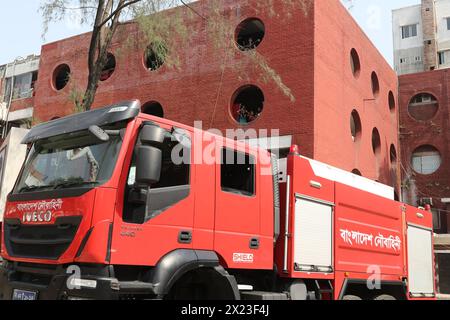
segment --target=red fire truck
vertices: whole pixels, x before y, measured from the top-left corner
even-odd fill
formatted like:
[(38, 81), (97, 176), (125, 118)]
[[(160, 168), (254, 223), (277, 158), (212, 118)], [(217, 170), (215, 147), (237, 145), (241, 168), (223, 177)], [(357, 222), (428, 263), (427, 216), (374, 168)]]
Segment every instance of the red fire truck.
[(221, 299), (270, 300), (361, 299), (435, 299), (432, 217), (429, 211), (395, 202), (392, 188), (301, 156), (296, 145), (290, 149), (285, 170), (278, 170), (278, 160), (271, 152), (167, 120), (140, 113), (140, 101), (129, 101), (37, 125), (22, 141), (31, 148), (13, 190), (8, 197), (3, 226), (2, 254), (4, 261), (0, 270), (0, 298), (28, 300), (43, 299)]

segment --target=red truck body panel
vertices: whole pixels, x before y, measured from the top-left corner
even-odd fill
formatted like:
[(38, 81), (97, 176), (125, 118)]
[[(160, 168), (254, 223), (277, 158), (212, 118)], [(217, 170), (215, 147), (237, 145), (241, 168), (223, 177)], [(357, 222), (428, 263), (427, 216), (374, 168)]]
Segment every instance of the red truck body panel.
[[(297, 155), (290, 155), (288, 159), (288, 176), (290, 177), (289, 210), (288, 271), (282, 273), (283, 265), (285, 237), (278, 240), (276, 248), (275, 259), (281, 277), (308, 279), (323, 279), (334, 280), (334, 298), (338, 298), (344, 283), (344, 279), (365, 280), (375, 276), (381, 281), (398, 282), (408, 278), (407, 247), (407, 237), (406, 230), (409, 223), (432, 230), (432, 217), (431, 212), (405, 205), (397, 201), (338, 182), (318, 176), (314, 173), (310, 160)], [(295, 220), (297, 216), (295, 202), (299, 197), (327, 204), (333, 207), (332, 224), (332, 242), (333, 272), (307, 272), (295, 270), (294, 265), (294, 256), (296, 240)], [(286, 184), (282, 184), (281, 188), (282, 202), (282, 230), (285, 230), (286, 222), (285, 216), (286, 208)]]
[[(370, 273), (374, 266), (378, 267), (381, 274), (403, 277), (406, 273), (404, 262), (404, 237), (401, 204), (394, 201), (383, 198), (336, 183), (335, 239), (335, 267), (336, 271), (341, 271), (361, 273)], [(390, 238), (394, 241), (385, 241)]]

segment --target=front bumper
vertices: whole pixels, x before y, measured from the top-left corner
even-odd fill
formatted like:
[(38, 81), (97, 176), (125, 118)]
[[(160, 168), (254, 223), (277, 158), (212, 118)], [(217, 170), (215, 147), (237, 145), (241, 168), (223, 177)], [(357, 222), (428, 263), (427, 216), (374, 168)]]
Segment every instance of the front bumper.
[[(115, 300), (119, 298), (118, 284), (118, 280), (111, 276), (111, 266), (54, 266), (5, 262), (0, 266), (0, 299), (5, 300), (12, 300), (14, 289), (36, 292), (38, 300), (56, 300), (79, 299), (110, 300)], [(72, 281), (75, 279), (82, 279), (78, 280)]]

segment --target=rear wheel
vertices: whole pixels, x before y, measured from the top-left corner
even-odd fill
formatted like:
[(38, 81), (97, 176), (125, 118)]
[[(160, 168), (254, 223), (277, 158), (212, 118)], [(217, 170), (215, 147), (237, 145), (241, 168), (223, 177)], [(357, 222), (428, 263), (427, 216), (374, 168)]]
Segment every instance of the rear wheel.
[(396, 298), (390, 295), (384, 294), (377, 296), (372, 300), (397, 300)]
[(346, 295), (341, 299), (344, 300), (351, 301), (351, 300), (356, 301), (360, 301), (363, 299), (358, 296), (354, 295)]

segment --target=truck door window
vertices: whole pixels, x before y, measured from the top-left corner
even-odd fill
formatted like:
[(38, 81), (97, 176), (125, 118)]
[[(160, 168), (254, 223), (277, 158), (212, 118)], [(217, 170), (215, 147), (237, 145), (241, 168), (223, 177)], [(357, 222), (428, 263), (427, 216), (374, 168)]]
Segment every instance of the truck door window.
[(123, 221), (130, 223), (142, 224), (162, 213), (174, 205), (187, 198), (190, 192), (190, 148), (181, 146), (179, 142), (174, 141), (170, 138), (166, 138), (162, 147), (162, 164), (161, 177), (159, 182), (150, 186), (150, 190), (139, 190), (144, 196), (145, 201), (139, 203), (131, 199), (130, 194), (137, 191), (135, 185), (136, 163), (136, 157), (134, 154), (129, 172), (125, 194), (125, 202), (123, 216)]
[(222, 153), (221, 172), (221, 187), (222, 191), (240, 194), (246, 196), (251, 196), (255, 194), (255, 158), (247, 154), (227, 149), (223, 149)]

